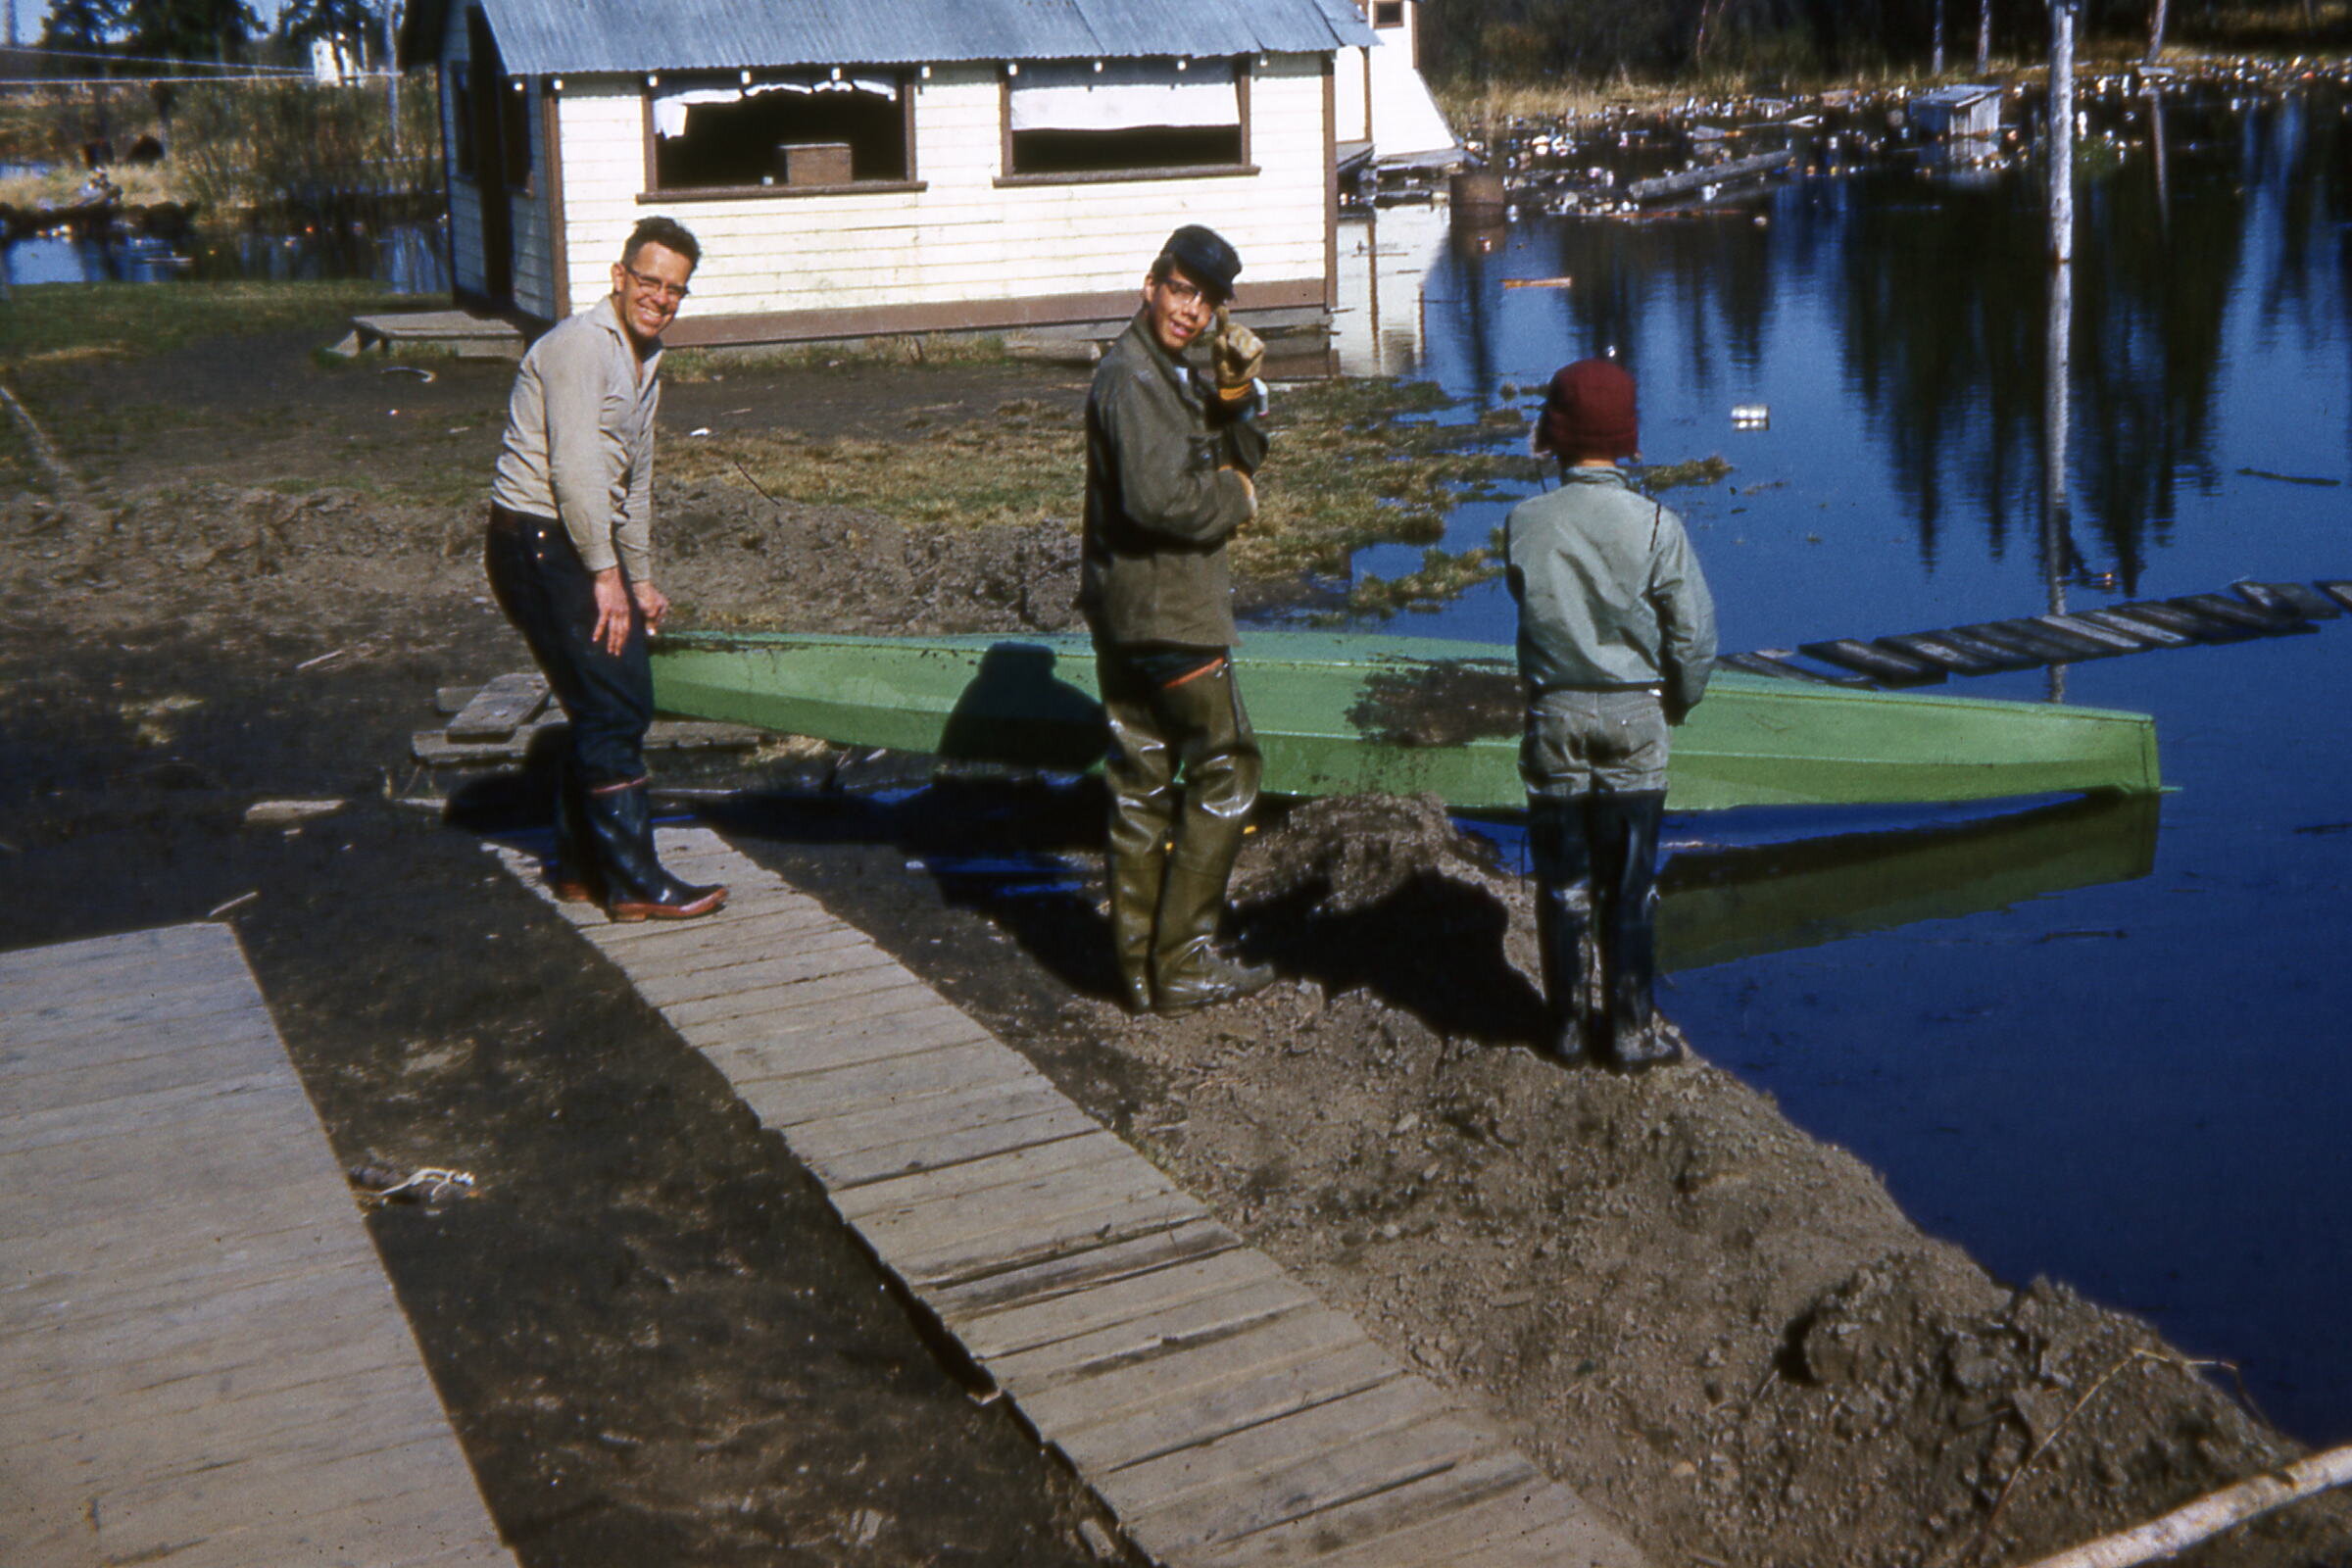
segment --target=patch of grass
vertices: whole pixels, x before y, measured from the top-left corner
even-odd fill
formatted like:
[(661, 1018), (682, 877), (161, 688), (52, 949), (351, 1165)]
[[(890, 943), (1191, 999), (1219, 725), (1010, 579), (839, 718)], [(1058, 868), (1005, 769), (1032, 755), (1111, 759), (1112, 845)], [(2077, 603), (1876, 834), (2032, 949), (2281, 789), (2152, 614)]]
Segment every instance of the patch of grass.
[(1734, 466), (1718, 454), (1675, 464), (1649, 466), (1642, 468), (1640, 475), (1643, 489), (1653, 494), (1681, 486), (1708, 486), (1718, 483), (1735, 471)]
[[(1500, 479), (1532, 477), (1530, 460), (1476, 449), (1489, 433), (1476, 424), (1442, 424), (1426, 417), (1453, 401), (1428, 383), (1353, 380), (1286, 388), (1267, 423), (1275, 445), (1258, 477), (1260, 513), (1234, 542), (1236, 569), (1265, 578), (1343, 570), (1352, 551), (1378, 541), (1436, 543), (1452, 505)], [(811, 437), (791, 432), (730, 432), (664, 445), (662, 463), (671, 478), (745, 485), (778, 501), (857, 507), (913, 523), (956, 526), (1056, 521), (1075, 528), (1083, 511), (1084, 447), (1081, 414), (1032, 399), (1014, 399), (987, 418), (932, 427), (907, 441)]]
[(992, 335), (927, 334), (805, 344), (675, 349), (664, 354), (662, 366), (663, 378), (675, 382), (704, 382), (737, 370), (801, 369), (856, 369), (876, 365), (968, 365), (1004, 363), (1013, 358), (1002, 337)]
[(11, 309), (0, 313), (0, 366), (68, 363), (76, 358), (109, 357), (135, 359), (168, 352), (208, 337), (310, 329), (325, 333), (341, 328), (353, 313), (415, 303), (368, 281), (291, 282), (252, 281), (142, 283), (66, 283), (21, 286), (14, 291)]
[(1426, 613), (1435, 612), (1469, 589), (1502, 576), (1506, 564), (1498, 547), (1489, 546), (1456, 553), (1436, 549), (1425, 551), (1420, 570), (1394, 578), (1367, 576), (1350, 586), (1346, 612), (1317, 617), (1328, 622), (1356, 617), (1388, 617), (1403, 612)]

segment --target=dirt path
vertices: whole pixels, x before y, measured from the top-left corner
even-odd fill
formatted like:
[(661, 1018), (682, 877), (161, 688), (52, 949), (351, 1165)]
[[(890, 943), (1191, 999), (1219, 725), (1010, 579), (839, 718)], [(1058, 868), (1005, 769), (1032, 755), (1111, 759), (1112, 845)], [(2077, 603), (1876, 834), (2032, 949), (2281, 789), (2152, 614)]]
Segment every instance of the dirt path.
[[(996, 1406), (981, 1404), (830, 1221), (807, 1177), (609, 971), (488, 866), (475, 834), (537, 819), (529, 785), (494, 777), (466, 790), (455, 825), (408, 806), (407, 731), (428, 722), (433, 688), (515, 667), (520, 650), (481, 600), (470, 520), (507, 377), (497, 367), (438, 366), (434, 381), (316, 366), (294, 339), (196, 345), (160, 371), (59, 366), (17, 382), (94, 492), (0, 502), (0, 862), (12, 877), (0, 947), (220, 914), (235, 923), (346, 1161), (474, 1170), (481, 1194), (439, 1208), (384, 1208), (373, 1227), (501, 1522), (531, 1565), (1086, 1561), (1086, 1501)], [(1337, 801), (1270, 816), (1244, 868), (1245, 935), (1289, 980), (1253, 1004), (1180, 1021), (1128, 1021), (1108, 1004), (1090, 793), (986, 778), (937, 786), (913, 806), (833, 789), (827, 759), (670, 769), (665, 782), (745, 790), (713, 812), (736, 842), (869, 931), (1399, 1352), (1500, 1414), (1529, 1449), (1668, 1564), (2006, 1562), (2144, 1516), (2292, 1451), (2140, 1325), (2044, 1282), (2012, 1290), (1908, 1223), (1867, 1168), (1805, 1138), (1735, 1077), (1703, 1064), (1635, 1083), (1553, 1067), (1521, 1049), (1533, 1019), (1524, 891), (1425, 805)], [(756, 603), (818, 628), (1066, 624), (1067, 536), (1043, 527), (962, 537), (842, 509), (771, 505), (710, 481), (667, 490), (672, 591), (709, 610)], [(968, 368), (745, 374), (673, 389), (672, 431), (730, 417), (839, 432), (921, 403), (955, 417), (1076, 394), (1070, 371)], [(2280, 1565), (2352, 1560), (2346, 1509), (2321, 1502), (2241, 1534), (2201, 1561)], [(344, 803), (297, 825), (248, 823), (253, 803), (293, 797)], [(1026, 889), (953, 869), (959, 856), (1047, 865)]]

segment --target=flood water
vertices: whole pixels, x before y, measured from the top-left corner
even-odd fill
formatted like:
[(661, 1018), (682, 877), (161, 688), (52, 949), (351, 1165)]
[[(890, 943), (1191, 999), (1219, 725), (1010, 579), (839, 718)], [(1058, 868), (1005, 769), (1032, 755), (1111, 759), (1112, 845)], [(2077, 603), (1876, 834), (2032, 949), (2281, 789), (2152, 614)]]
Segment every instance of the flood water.
[(368, 279), (401, 294), (446, 294), (449, 290), (445, 222), (390, 224), (381, 230), (319, 231), (316, 226), (297, 233), (198, 231), (187, 242), (175, 244), (145, 234), (102, 239), (44, 234), (0, 247), (0, 281), (11, 285), (67, 282), (265, 279), (272, 281)]
[[(1967, 624), (2049, 609), (2054, 555), (2067, 609), (2222, 589), (2233, 581), (2352, 578), (2352, 330), (2346, 324), (2352, 137), (2343, 89), (2323, 83), (2258, 103), (2203, 87), (2085, 105), (2060, 547), (2045, 545), (2044, 332), (2050, 299), (2039, 169), (1936, 172), (1914, 164), (1796, 179), (1722, 212), (1665, 220), (1528, 218), (1485, 238), (1447, 237), (1444, 215), (1389, 208), (1350, 226), (1342, 251), (1379, 252), (1378, 301), (1359, 275), (1343, 334), (1349, 368), (1431, 377), (1480, 410), (1533, 405), (1552, 368), (1612, 351), (1641, 378), (1645, 458), (1663, 464), (1720, 453), (1736, 470), (1715, 488), (1674, 490), (1717, 597), (1726, 652)], [(1798, 1123), (1879, 1167), (1910, 1213), (2015, 1284), (2045, 1275), (2151, 1319), (2188, 1351), (2236, 1362), (2266, 1414), (2311, 1443), (2352, 1439), (2352, 1164), (2344, 1124), (2352, 1100), (2352, 731), (2344, 722), (2352, 615), (2312, 635), (2082, 662), (2063, 674), (2066, 701), (2154, 713), (2168, 784), (2151, 830), (2098, 812), (1952, 837), (1930, 893), (1834, 879), (1766, 937), (1709, 947), (1692, 939), (1662, 999), (1705, 1055), (1774, 1095)], [(1951, 812), (1681, 814), (1668, 835), (1701, 876), (1731, 849), (1853, 831), (1934, 827)], [(1396, 630), (1504, 643), (1513, 625), (1508, 598), (1494, 584)], [(2046, 699), (2049, 674), (1954, 680), (1956, 695)], [(1508, 504), (1461, 506), (1447, 545), (1482, 545)], [(1419, 548), (1377, 548), (1356, 568), (1393, 576), (1419, 564)], [(1734, 428), (1733, 407), (1765, 404), (1768, 427)]]

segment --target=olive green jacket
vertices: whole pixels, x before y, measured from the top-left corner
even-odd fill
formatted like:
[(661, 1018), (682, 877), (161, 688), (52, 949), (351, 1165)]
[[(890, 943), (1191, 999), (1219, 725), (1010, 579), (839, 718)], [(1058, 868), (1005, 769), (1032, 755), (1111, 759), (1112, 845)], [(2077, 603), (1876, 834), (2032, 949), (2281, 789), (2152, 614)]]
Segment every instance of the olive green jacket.
[(1226, 543), (1251, 514), (1250, 491), (1240, 475), (1254, 472), (1266, 450), (1266, 437), (1254, 422), (1255, 398), (1235, 413), (1218, 406), (1202, 375), (1159, 347), (1141, 312), (1098, 367), (1087, 406), (1087, 469), (1080, 606), (1097, 637), (1113, 643), (1165, 643), (1220, 648), (1236, 642)]
[(1569, 467), (1558, 489), (1523, 501), (1509, 514), (1505, 526), (1509, 588), (1520, 607), (1517, 661), (1533, 691), (1660, 688), (1672, 709), (1688, 710), (1701, 700), (1716, 652), (1716, 625), (1711, 596), (1681, 520), (1674, 513), (1636, 489), (1628, 476), (1616, 468)]

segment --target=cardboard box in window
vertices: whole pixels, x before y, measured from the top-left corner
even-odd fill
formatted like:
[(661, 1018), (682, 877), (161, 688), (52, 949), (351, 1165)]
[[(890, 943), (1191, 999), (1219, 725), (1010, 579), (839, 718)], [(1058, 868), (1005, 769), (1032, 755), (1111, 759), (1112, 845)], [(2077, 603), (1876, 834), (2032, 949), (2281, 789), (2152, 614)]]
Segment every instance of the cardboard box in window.
[(823, 143), (779, 144), (776, 153), (783, 182), (790, 186), (822, 186), (848, 184), (853, 181), (852, 148), (848, 143), (829, 142)]

